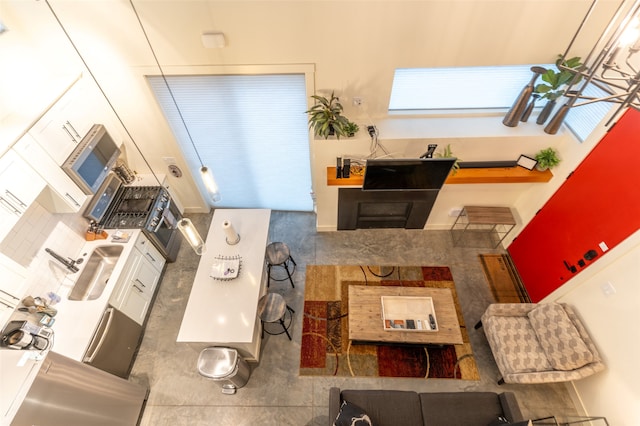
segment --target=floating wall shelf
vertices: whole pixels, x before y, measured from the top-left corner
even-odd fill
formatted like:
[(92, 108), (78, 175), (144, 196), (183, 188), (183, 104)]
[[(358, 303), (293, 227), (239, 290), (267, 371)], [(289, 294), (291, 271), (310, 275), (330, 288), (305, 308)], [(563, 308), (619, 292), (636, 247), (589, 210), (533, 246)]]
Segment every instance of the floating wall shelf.
[[(490, 168), (474, 168), (460, 169), (454, 174), (450, 174), (444, 184), (472, 184), (495, 183), (542, 183), (550, 181), (553, 176), (550, 170), (542, 171), (530, 170), (518, 166), (514, 167)], [(346, 179), (336, 179), (336, 168), (329, 166), (327, 169), (327, 186), (363, 186), (363, 175), (352, 175)]]

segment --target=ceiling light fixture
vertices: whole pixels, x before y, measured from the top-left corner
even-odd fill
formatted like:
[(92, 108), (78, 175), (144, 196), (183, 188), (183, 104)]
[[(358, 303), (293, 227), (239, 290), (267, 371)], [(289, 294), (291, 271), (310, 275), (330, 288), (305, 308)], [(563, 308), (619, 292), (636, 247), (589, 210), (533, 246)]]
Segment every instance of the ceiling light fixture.
[[(543, 131), (549, 134), (556, 134), (571, 108), (598, 102), (609, 102), (619, 105), (604, 125), (607, 126), (624, 110), (629, 107), (640, 109), (640, 55), (636, 55), (640, 50), (640, 0), (622, 0), (595, 44), (584, 60), (584, 66), (577, 70), (563, 66), (564, 62), (569, 58), (580, 55), (571, 52), (575, 43), (579, 38), (588, 36), (589, 31), (584, 26), (592, 15), (599, 0), (593, 0), (586, 14), (566, 50), (558, 62), (558, 69), (575, 72), (575, 76), (569, 84), (564, 93), (566, 101), (559, 109)], [(605, 96), (598, 97), (585, 95), (585, 90), (590, 84), (605, 92)]]
[(221, 197), (218, 186), (210, 169), (204, 165), (203, 161), (197, 149), (191, 134), (175, 97), (162, 68), (145, 29), (132, 0), (129, 0), (141, 28), (159, 71), (176, 109), (195, 153), (201, 166), (200, 169), (201, 178), (204, 185), (208, 192), (210, 199), (213, 203), (220, 201)]

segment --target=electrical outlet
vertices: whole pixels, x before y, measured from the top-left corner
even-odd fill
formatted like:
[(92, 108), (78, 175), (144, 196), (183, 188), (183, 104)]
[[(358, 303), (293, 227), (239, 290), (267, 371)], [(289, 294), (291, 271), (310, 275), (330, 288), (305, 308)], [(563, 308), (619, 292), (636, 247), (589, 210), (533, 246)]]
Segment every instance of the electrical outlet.
[(458, 217), (461, 213), (462, 212), (462, 208), (453, 208), (449, 210), (449, 216), (452, 217)]
[(363, 102), (363, 99), (360, 97), (353, 97), (352, 101), (352, 105), (357, 107), (362, 106)]

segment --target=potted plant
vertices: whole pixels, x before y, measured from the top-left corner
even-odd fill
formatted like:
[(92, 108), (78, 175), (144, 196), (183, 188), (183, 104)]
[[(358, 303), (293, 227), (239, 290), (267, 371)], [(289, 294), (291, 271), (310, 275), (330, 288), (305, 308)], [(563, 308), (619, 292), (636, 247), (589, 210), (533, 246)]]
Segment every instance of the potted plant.
[(549, 147), (538, 152), (535, 156), (537, 163), (536, 168), (541, 171), (557, 166), (561, 162), (556, 152), (553, 148)]
[[(537, 124), (543, 124), (547, 119), (553, 110), (556, 104), (556, 100), (563, 95), (565, 86), (571, 82), (576, 73), (565, 69), (559, 70), (559, 66), (561, 63), (561, 54), (556, 61), (556, 66), (557, 70), (549, 69), (541, 75), (543, 82), (537, 85), (534, 89), (534, 95), (536, 94), (540, 97), (548, 100), (545, 106), (536, 119)], [(566, 60), (562, 63), (563, 67), (579, 70), (582, 66), (581, 57), (574, 57)], [(575, 83), (580, 82), (580, 76)]]
[(357, 132), (359, 131), (359, 127), (356, 123), (349, 121), (346, 125), (344, 129), (348, 137), (354, 137)]
[(335, 135), (338, 139), (342, 136), (347, 136), (345, 128), (350, 121), (342, 115), (343, 107), (332, 91), (331, 97), (328, 99), (325, 97), (317, 95), (310, 96), (318, 102), (306, 112), (309, 116), (309, 128), (314, 130), (315, 135), (323, 137), (326, 139), (331, 135)]
[(460, 167), (459, 163), (460, 159), (455, 157), (455, 156), (452, 152), (450, 145), (449, 143), (444, 149), (442, 153), (436, 153), (437, 158), (456, 158), (451, 170), (451, 174), (454, 175), (456, 174)]

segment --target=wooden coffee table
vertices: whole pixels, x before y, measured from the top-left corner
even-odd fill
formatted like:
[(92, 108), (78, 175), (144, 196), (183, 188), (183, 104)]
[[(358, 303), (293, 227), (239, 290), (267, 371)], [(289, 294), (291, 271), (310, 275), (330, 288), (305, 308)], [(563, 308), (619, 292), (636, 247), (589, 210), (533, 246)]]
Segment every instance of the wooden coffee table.
[[(462, 344), (463, 340), (452, 294), (449, 289), (441, 288), (378, 286), (363, 286), (351, 285), (349, 289), (349, 313), (348, 317), (349, 333), (349, 339), (356, 343), (385, 343), (431, 345)], [(383, 330), (381, 296), (399, 296), (432, 297), (439, 331), (417, 331)]]

